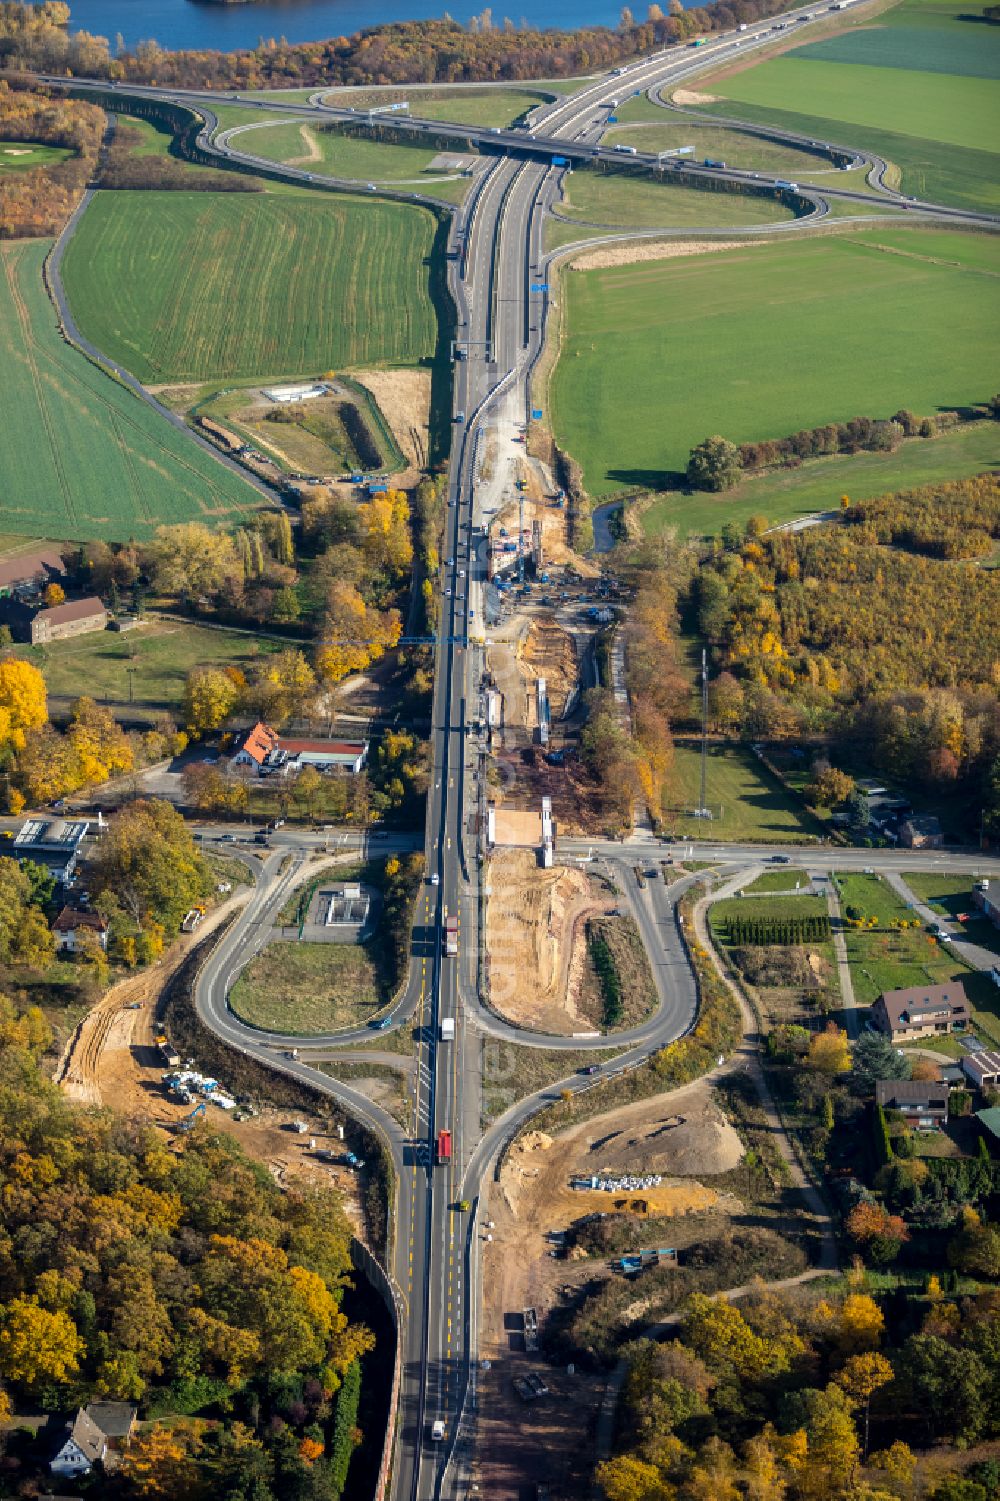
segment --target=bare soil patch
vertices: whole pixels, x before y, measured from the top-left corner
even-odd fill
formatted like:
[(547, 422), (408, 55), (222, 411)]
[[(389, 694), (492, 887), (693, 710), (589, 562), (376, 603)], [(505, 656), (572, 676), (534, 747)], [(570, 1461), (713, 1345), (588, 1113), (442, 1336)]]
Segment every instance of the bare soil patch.
[[(389, 423), (402, 451), (415, 470), (422, 470), (427, 464), (431, 380), (430, 371), (402, 369), (354, 372), (353, 378), (369, 390)], [(400, 483), (416, 483), (419, 476), (404, 475)]]
[(307, 152), (303, 155), (289, 160), (288, 165), (301, 165), (323, 160), (322, 152), (310, 127), (303, 123), (299, 128), (299, 133)]
[[(566, 1035), (590, 1028), (590, 1023), (577, 1009), (574, 998), (585, 958), (585, 922), (590, 915), (609, 910), (612, 903), (582, 870), (564, 867), (542, 870), (531, 851), (509, 850), (495, 852), (488, 875), (490, 890), (486, 912), (487, 946), (490, 957), (490, 994), (493, 1007), (512, 1022), (538, 1030)], [(574, 976), (570, 973), (576, 951), (581, 952)]]
[(607, 246), (583, 253), (571, 261), (572, 268), (578, 270), (610, 268), (632, 264), (761, 246), (764, 241), (744, 239), (733, 241), (634, 241), (627, 244)]
[(603, 833), (606, 821), (601, 788), (572, 746), (561, 766), (551, 766), (534, 746), (497, 752), (494, 759), (501, 779), (495, 794), (496, 802), (538, 810), (542, 796), (551, 797), (553, 816), (558, 833), (583, 835)]
[(672, 98), (678, 105), (698, 105), (718, 102), (718, 97), (707, 93), (689, 90), (681, 88), (674, 91)]

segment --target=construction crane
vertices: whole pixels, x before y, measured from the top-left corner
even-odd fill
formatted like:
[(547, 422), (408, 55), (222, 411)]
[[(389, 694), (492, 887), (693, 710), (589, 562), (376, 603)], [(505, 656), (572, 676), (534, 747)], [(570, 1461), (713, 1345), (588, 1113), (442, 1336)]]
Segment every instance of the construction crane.
[(205, 1103), (201, 1102), (185, 1117), (180, 1122), (178, 1128), (181, 1132), (187, 1132), (191, 1130), (199, 1118), (206, 1113), (207, 1108)]

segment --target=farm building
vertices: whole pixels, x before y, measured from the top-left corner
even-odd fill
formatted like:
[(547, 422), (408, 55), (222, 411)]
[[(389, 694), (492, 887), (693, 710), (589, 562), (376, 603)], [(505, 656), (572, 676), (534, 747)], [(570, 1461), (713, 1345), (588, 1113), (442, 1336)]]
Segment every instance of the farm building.
[(21, 591), (41, 591), (48, 583), (62, 583), (67, 572), (61, 554), (54, 547), (44, 547), (21, 553), (0, 562), (0, 598), (7, 598)]
[(100, 599), (95, 596), (91, 596), (38, 611), (31, 620), (30, 635), (32, 645), (45, 644), (54, 641), (106, 629), (109, 616)]
[(910, 987), (886, 992), (876, 1000), (871, 1009), (871, 1020), (875, 1027), (896, 1042), (948, 1033), (968, 1026), (971, 1020), (971, 1008), (961, 980), (953, 980), (942, 984)]
[(877, 1104), (884, 1109), (898, 1111), (910, 1126), (920, 1129), (938, 1129), (947, 1121), (948, 1113), (949, 1088), (947, 1084), (913, 1080), (879, 1080), (876, 1084), (875, 1096)]
[(51, 930), (54, 934), (56, 953), (77, 953), (79, 935), (87, 930), (95, 935), (102, 949), (106, 951), (108, 944), (108, 923), (96, 913), (83, 911), (64, 906), (53, 922)]

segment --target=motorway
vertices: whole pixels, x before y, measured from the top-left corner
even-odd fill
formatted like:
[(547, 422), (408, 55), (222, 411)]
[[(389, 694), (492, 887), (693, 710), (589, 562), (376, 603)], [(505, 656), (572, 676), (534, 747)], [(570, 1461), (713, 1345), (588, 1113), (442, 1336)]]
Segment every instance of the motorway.
[[(445, 588), (436, 654), (431, 743), (433, 765), (424, 842), (426, 879), (419, 896), (406, 984), (390, 1011), (391, 1025), (416, 1021), (417, 1093), (407, 1131), (359, 1093), (313, 1068), (309, 1054), (334, 1042), (373, 1045), (378, 1034), (360, 1030), (312, 1040), (264, 1036), (241, 1025), (228, 1009), (227, 995), (238, 971), (267, 939), (272, 920), (311, 850), (339, 843), (337, 832), (308, 835), (282, 830), (262, 858), (260, 883), (201, 971), (196, 994), (197, 1013), (226, 1041), (341, 1101), (387, 1142), (397, 1176), (390, 1271), (398, 1292), (403, 1367), (392, 1489), (397, 1501), (427, 1501), (464, 1492), (464, 1467), (474, 1417), (479, 1192), (507, 1135), (559, 1088), (558, 1084), (517, 1102), (485, 1133), (479, 1128), (483, 1040), (567, 1049), (607, 1045), (608, 1039), (553, 1038), (520, 1032), (483, 1007), (478, 981), (481, 856), (476, 808), (485, 766), (473, 726), (481, 717), (483, 571), (477, 550), (483, 524), (508, 494), (530, 409), (530, 378), (542, 348), (548, 304), (542, 224), (566, 169), (551, 158), (623, 160), (600, 146), (610, 98), (660, 90), (774, 38), (768, 22), (739, 35), (718, 36), (696, 52), (677, 47), (642, 60), (534, 110), (529, 130), (490, 131), (393, 116), (399, 129), (477, 143), (488, 154), (464, 205), (451, 211), (449, 278), (456, 309), (453, 454), (448, 478)], [(695, 987), (676, 922), (675, 904), (686, 883), (649, 882), (643, 890), (619, 864), (617, 879), (641, 928), (656, 974), (660, 1005), (646, 1024), (614, 1038), (625, 1049), (608, 1068), (628, 1068), (686, 1031), (695, 1016)], [(357, 191), (358, 185), (267, 162), (234, 146), (238, 128), (218, 133), (217, 94), (121, 86), (116, 92), (193, 105), (207, 120), (198, 144), (211, 155), (293, 180)], [(873, 866), (903, 870), (915, 861), (908, 852), (834, 850), (818, 846), (801, 853), (809, 868)], [(639, 838), (626, 843), (562, 841), (561, 855), (616, 863), (666, 855), (664, 846)], [(786, 848), (698, 845), (698, 857), (749, 868)], [(240, 105), (306, 117), (358, 121), (354, 112), (327, 108), (316, 95), (306, 106), (243, 98)], [(874, 200), (868, 195), (827, 187), (798, 189), (815, 219), (824, 217), (827, 198)], [(775, 179), (690, 166), (678, 177), (721, 176), (741, 186), (774, 192)], [(983, 856), (938, 853), (917, 855), (920, 865), (988, 871)], [(981, 223), (987, 217), (908, 201), (886, 192), (884, 201), (941, 217)], [(459, 919), (459, 958), (444, 957), (441, 934), (448, 915)], [(452, 1161), (435, 1166), (433, 1142), (441, 1128), (452, 1132)], [(363, 841), (365, 851), (389, 853), (392, 837)], [(442, 1018), (455, 1021), (455, 1041), (439, 1041)], [(73, 88), (110, 91), (106, 81), (73, 81)], [(574, 1075), (563, 1088), (593, 1088), (593, 1081)], [(445, 1425), (442, 1441), (430, 1436), (437, 1420)], [(818, 13), (805, 10), (781, 18), (786, 22)], [(385, 196), (422, 196), (378, 189)], [(652, 158), (627, 158), (648, 168)], [(471, 1214), (455, 1206), (470, 1200)]]

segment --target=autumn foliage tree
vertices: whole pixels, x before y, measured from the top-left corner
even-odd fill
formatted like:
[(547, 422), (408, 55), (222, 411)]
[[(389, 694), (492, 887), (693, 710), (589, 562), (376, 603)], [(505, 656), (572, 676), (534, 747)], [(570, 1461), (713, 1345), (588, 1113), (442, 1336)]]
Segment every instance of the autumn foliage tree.
[(894, 1260), (904, 1242), (909, 1239), (909, 1232), (904, 1221), (900, 1216), (892, 1214), (881, 1204), (865, 1201), (854, 1206), (847, 1218), (845, 1227), (848, 1234), (864, 1255), (878, 1266)]

